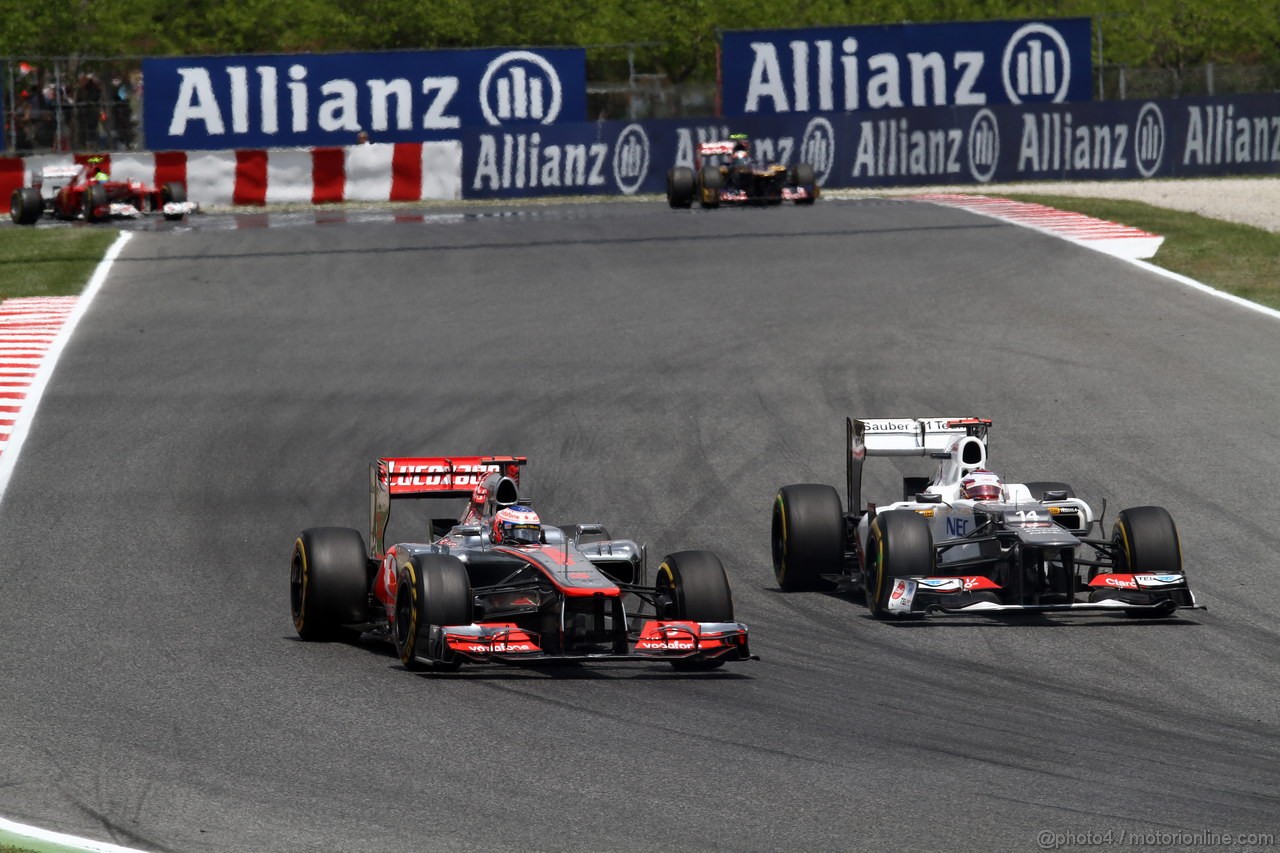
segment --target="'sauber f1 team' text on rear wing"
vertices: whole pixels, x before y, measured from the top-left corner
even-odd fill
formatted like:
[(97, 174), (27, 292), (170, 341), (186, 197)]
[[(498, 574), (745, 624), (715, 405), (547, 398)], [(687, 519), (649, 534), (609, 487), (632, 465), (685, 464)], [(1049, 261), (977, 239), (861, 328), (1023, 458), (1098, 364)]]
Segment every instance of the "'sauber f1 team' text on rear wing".
[(974, 463), (985, 462), (988, 431), (992, 422), (985, 418), (881, 418), (847, 419), (847, 506), (852, 513), (862, 507), (861, 494), (862, 466), (867, 456), (928, 456), (947, 453), (955, 443), (969, 436), (973, 437)]

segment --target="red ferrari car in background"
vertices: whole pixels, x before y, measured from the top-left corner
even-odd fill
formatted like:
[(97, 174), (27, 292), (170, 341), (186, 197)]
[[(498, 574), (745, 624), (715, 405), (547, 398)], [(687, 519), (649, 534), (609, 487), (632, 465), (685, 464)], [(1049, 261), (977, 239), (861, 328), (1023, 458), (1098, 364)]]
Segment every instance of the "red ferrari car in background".
[(135, 180), (112, 180), (103, 170), (103, 159), (95, 157), (80, 165), (46, 166), (33, 181), (33, 186), (16, 189), (11, 196), (10, 217), (18, 225), (34, 225), (47, 210), (57, 219), (96, 222), (111, 218), (136, 217), (148, 214), (161, 214), (167, 220), (179, 220), (196, 209), (196, 205), (187, 201), (185, 186), (180, 183), (167, 183), (160, 187), (152, 187)]

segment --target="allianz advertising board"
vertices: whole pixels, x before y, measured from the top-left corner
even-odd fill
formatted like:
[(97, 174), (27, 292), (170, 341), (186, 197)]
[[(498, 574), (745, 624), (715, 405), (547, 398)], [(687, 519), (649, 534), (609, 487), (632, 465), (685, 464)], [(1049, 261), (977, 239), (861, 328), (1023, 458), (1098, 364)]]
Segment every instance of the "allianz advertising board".
[(919, 107), (1054, 103), (1091, 99), (1091, 49), (1090, 18), (833, 27), (810, 29), (731, 31), (722, 34), (722, 109), (727, 116), (850, 111)]
[(416, 51), (407, 52), (148, 58), (142, 64), (146, 87), (145, 140), (150, 150), (210, 150), (351, 145), (362, 130), (375, 142), (411, 142), (457, 138), (461, 129), (472, 127), (538, 127), (586, 119), (585, 51), (579, 48)]
[(705, 119), (572, 123), (543, 128), (474, 128), (463, 132), (462, 190), (464, 198), (511, 198), (543, 195), (663, 193), (671, 167), (698, 168), (698, 143), (728, 139), (733, 132), (749, 135), (752, 154), (759, 163), (811, 164), (819, 187), (862, 188), (1074, 179), (1097, 180), (1212, 176), (1238, 174), (1280, 174), (1280, 93), (1146, 101), (1108, 101), (1056, 104), (975, 106)]

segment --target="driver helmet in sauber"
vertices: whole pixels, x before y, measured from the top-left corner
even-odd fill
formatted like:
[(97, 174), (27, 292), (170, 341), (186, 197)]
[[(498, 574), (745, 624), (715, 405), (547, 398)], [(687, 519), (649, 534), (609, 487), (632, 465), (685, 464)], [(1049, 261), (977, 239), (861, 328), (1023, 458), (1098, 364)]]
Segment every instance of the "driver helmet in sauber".
[(533, 545), (541, 542), (542, 534), (540, 518), (529, 506), (513, 505), (500, 510), (494, 515), (491, 538), (493, 542), (499, 544)]
[(973, 500), (991, 501), (1000, 499), (1002, 495), (1002, 482), (996, 473), (984, 469), (975, 469), (964, 476), (961, 481), (961, 497)]

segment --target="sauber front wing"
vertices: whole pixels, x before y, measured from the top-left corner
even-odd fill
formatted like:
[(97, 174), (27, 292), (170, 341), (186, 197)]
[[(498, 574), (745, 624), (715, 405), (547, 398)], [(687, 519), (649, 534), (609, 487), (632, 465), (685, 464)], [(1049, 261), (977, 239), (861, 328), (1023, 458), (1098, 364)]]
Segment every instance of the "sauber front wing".
[(1066, 600), (1040, 603), (1010, 604), (999, 603), (996, 593), (1001, 587), (986, 576), (903, 578), (895, 579), (886, 610), (895, 615), (942, 613), (950, 614), (999, 615), (1004, 614), (1077, 611), (1145, 613), (1155, 615), (1181, 609), (1207, 609), (1197, 603), (1184, 574), (1100, 574), (1090, 582), (1090, 601)]

